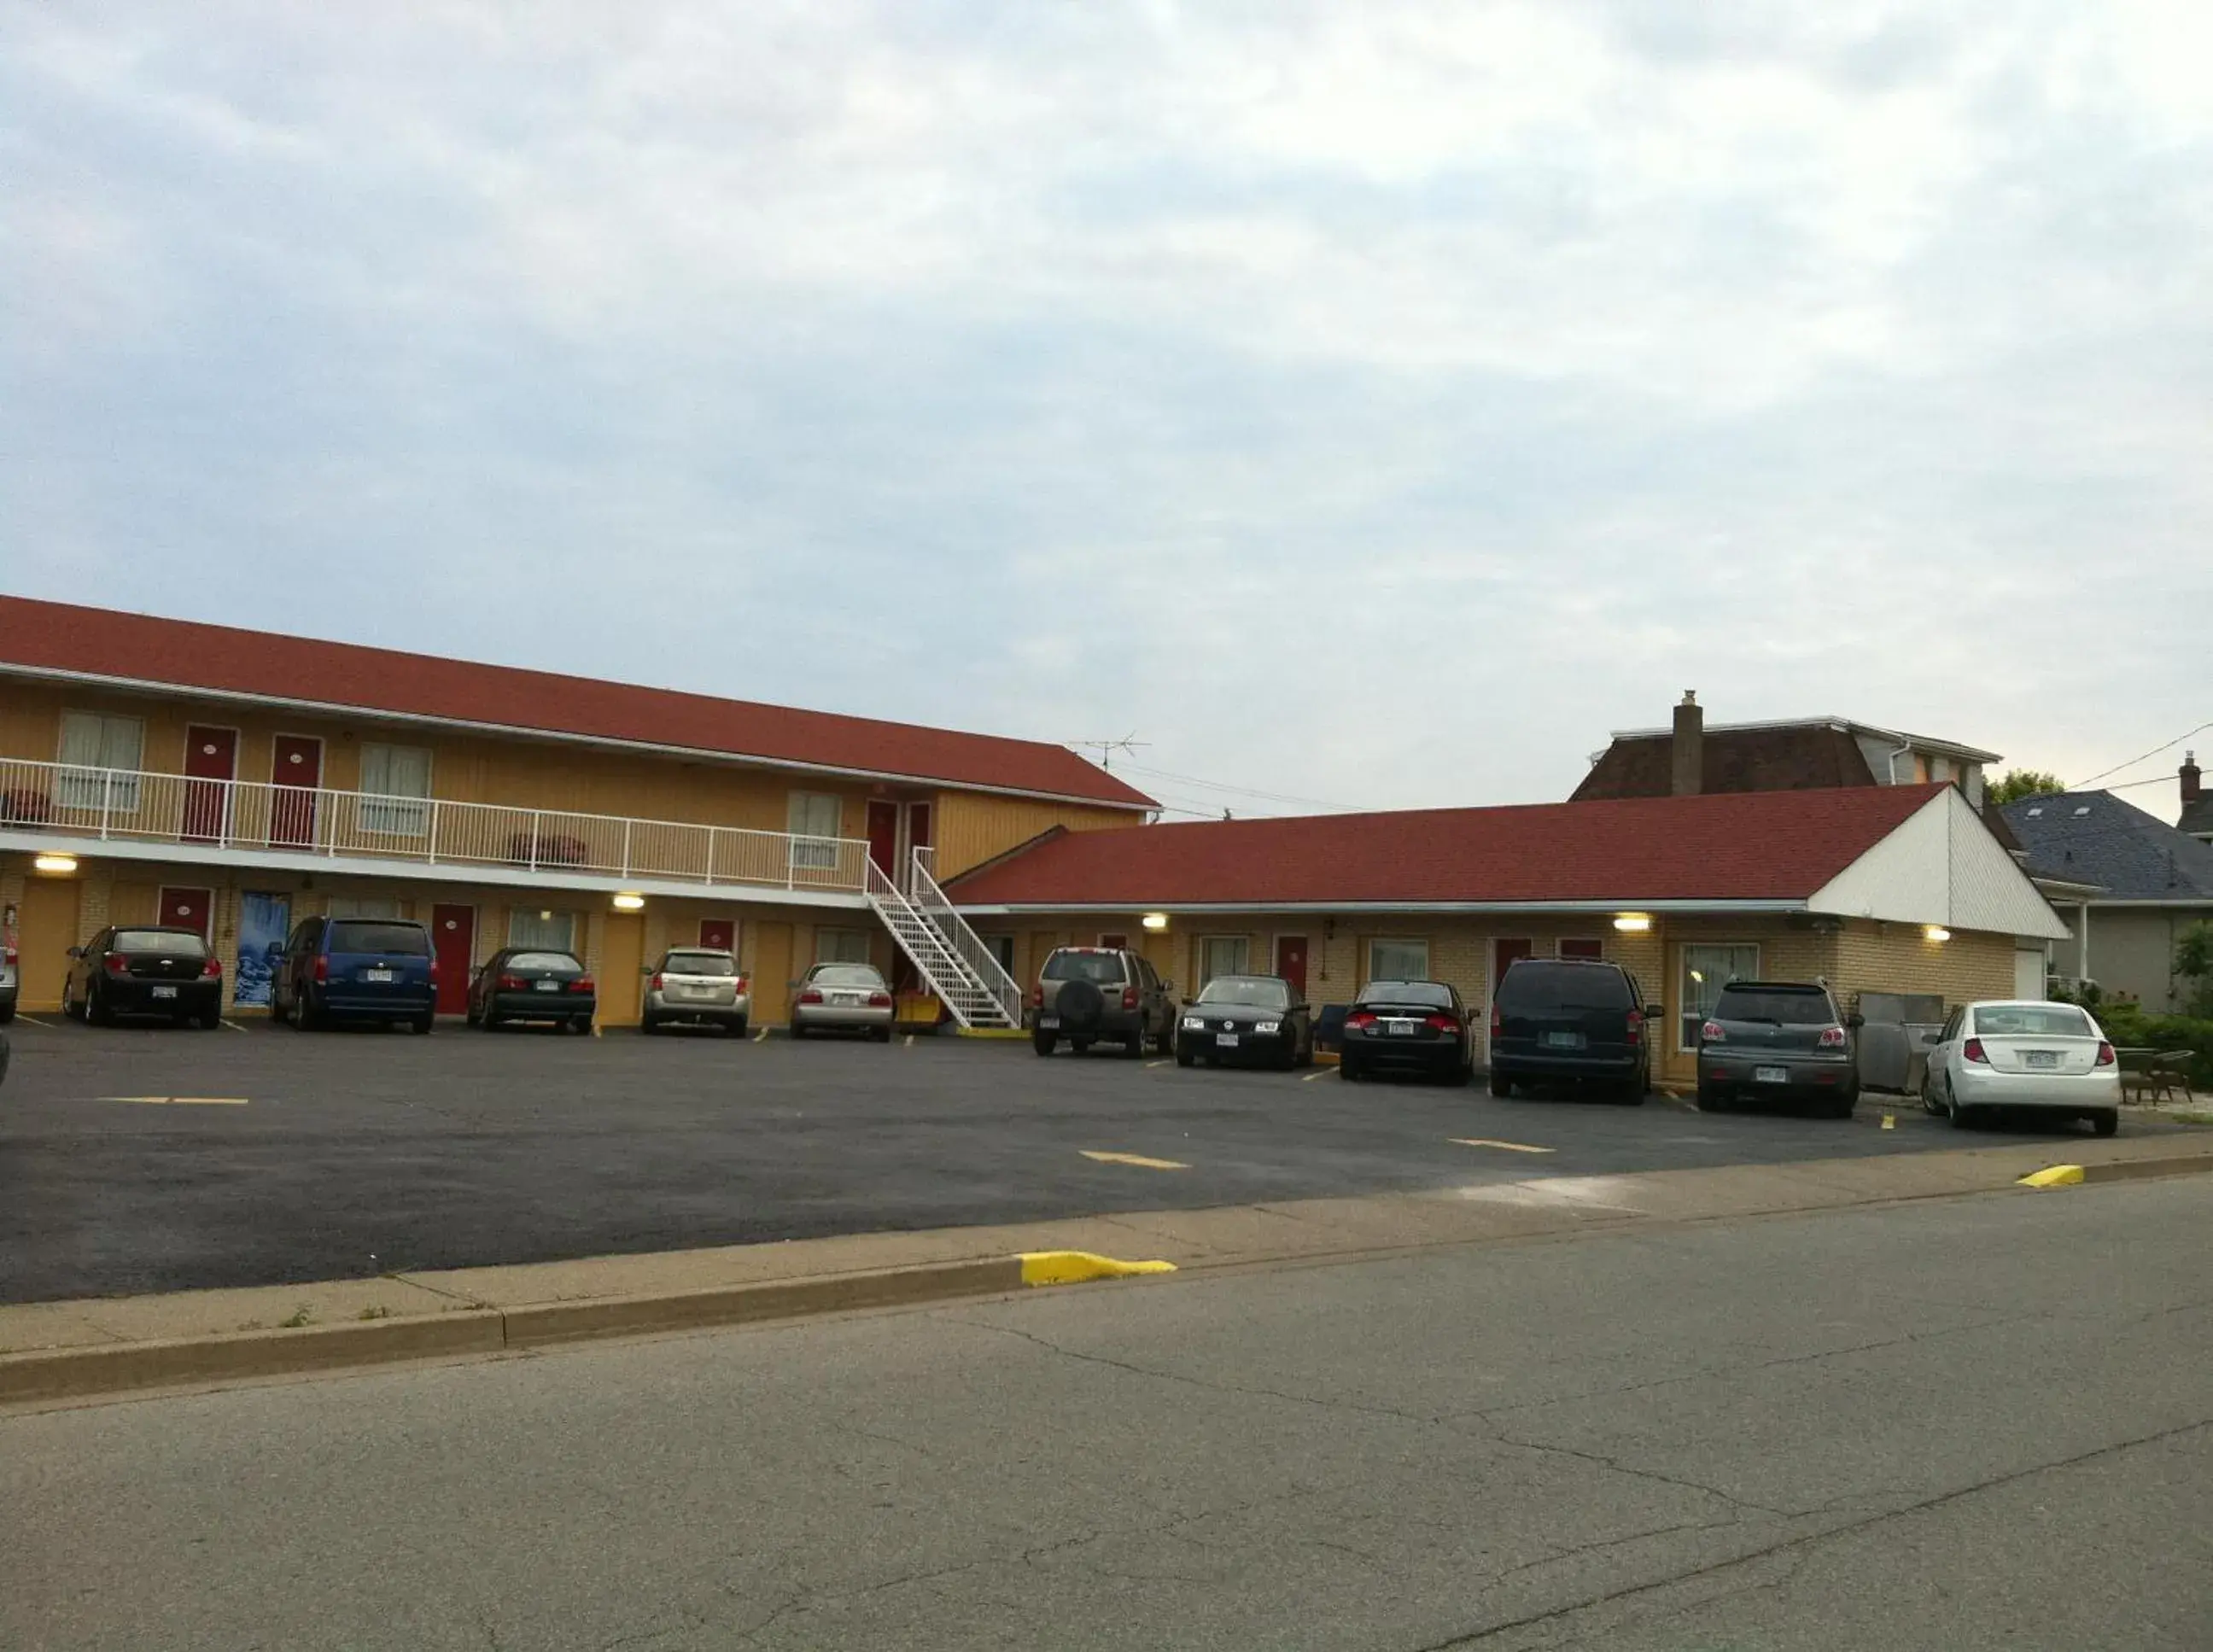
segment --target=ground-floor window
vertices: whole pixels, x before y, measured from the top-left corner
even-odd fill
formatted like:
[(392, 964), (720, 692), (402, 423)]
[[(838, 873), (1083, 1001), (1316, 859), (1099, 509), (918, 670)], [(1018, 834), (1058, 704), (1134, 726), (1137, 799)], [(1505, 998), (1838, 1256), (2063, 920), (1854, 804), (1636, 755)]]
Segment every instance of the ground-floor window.
[(333, 918), (397, 919), (403, 916), (400, 902), (397, 897), (333, 895), (328, 898), (327, 914)]
[(818, 928), (815, 932), (815, 962), (820, 963), (853, 963), (866, 964), (870, 962), (870, 936), (864, 930)]
[(1249, 936), (1202, 936), (1199, 942), (1199, 987), (1203, 989), (1208, 982), (1217, 977), (1247, 973), (1249, 967)]
[(1012, 978), (1016, 973), (1017, 940), (1015, 936), (1009, 935), (991, 935), (981, 937), (987, 949)]
[(1600, 960), (1604, 957), (1603, 941), (1594, 938), (1563, 938), (1558, 942), (1558, 956), (1564, 959), (1580, 959)]
[(1680, 948), (1680, 982), (1679, 992), (1679, 1050), (1690, 1051), (1697, 1049), (1700, 1027), (1716, 1005), (1722, 988), (1730, 980), (1758, 978), (1760, 950), (1756, 944), (1686, 944)]
[(536, 948), (575, 953), (576, 913), (565, 911), (538, 909), (513, 909), (509, 912), (508, 942), (509, 947)]
[(1367, 980), (1417, 980), (1430, 978), (1430, 942), (1424, 938), (1383, 938), (1372, 939), (1369, 943)]

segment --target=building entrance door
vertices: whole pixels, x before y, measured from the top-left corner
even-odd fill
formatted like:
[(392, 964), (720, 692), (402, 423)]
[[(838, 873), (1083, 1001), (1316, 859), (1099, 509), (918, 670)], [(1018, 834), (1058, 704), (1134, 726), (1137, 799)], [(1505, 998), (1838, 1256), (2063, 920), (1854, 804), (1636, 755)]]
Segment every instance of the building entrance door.
[(218, 842), (229, 836), (232, 780), (235, 778), (238, 735), (235, 730), (195, 725), (186, 728), (186, 741), (184, 818), (181, 836), (188, 841)]
[(470, 905), (442, 904), (433, 906), (431, 920), (435, 955), (438, 968), (436, 1009), (440, 1014), (466, 1015), (473, 959), (475, 908)]
[(870, 859), (886, 876), (896, 881), (896, 855), (899, 815), (898, 805), (888, 802), (872, 800), (867, 806), (867, 829)]
[(1289, 983), (1296, 999), (1303, 1003), (1306, 998), (1308, 943), (1305, 936), (1277, 936), (1275, 944), (1275, 972)]
[(269, 839), (272, 846), (312, 847), (315, 840), (317, 789), (320, 786), (322, 743), (320, 738), (277, 734), (272, 741), (272, 774), (271, 813)]

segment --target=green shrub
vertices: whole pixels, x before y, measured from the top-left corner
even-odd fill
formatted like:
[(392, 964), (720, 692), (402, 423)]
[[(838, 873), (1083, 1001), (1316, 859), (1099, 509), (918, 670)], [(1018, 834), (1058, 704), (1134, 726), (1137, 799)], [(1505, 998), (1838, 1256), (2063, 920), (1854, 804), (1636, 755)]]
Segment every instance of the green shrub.
[(2213, 1019), (2173, 1015), (2148, 1015), (2137, 1002), (2114, 998), (2098, 1004), (2091, 1011), (2117, 1045), (2144, 1047), (2159, 1051), (2189, 1050), (2193, 1054), (2188, 1070), (2193, 1090), (2213, 1091)]

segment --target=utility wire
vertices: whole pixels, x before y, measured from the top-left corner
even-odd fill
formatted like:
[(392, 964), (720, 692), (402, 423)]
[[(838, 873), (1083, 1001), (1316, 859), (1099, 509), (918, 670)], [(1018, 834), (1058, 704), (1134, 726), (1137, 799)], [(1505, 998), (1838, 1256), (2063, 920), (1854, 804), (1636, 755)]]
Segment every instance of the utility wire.
[(2200, 733), (2213, 728), (2213, 722), (2208, 722), (2130, 759), (2117, 765), (2067, 789), (2070, 790), (2083, 789), (2107, 776), (2119, 772), (2140, 762), (2159, 754)]
[(1143, 774), (1193, 785), (1207, 789), (1271, 802), (1353, 812), (1364, 812), (1363, 807), (1296, 796), (1274, 793), (1159, 770), (1136, 764), (1125, 764), (1125, 772)]

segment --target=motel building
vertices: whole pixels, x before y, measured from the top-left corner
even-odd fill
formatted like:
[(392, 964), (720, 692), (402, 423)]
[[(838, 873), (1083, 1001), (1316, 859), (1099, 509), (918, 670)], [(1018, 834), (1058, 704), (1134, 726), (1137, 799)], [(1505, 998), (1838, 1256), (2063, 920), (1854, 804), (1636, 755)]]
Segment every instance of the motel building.
[(0, 597), (0, 913), (21, 970), (20, 1009), (32, 1014), (59, 1008), (69, 949), (113, 923), (168, 923), (201, 930), (223, 962), (229, 1006), (252, 1015), (267, 1004), (267, 954), (308, 915), (406, 917), (430, 926), (439, 963), (440, 1009), (462, 1014), (472, 966), (509, 944), (572, 950), (595, 975), (604, 1023), (636, 1023), (644, 971), (670, 945), (729, 947), (752, 980), (757, 1022), (783, 1023), (796, 978), (815, 961), (866, 960), (936, 995), (964, 1021), (989, 1027), (1019, 1018), (1020, 996), (936, 894), (937, 883), (1052, 829), (1074, 832), (1143, 823), (1152, 800), (1064, 747), (9, 597)]
[(1369, 978), (1426, 975), (1454, 983), (1486, 1020), (1492, 983), (1515, 956), (1602, 956), (1624, 961), (1665, 1010), (1656, 1072), (1684, 1081), (1697, 1022), (1729, 977), (1826, 978), (1840, 996), (1926, 994), (1948, 1003), (2041, 993), (2045, 944), (2068, 930), (1954, 782), (1575, 801), (1553, 804), (1160, 826), (1154, 801), (1061, 747), (0, 596), (0, 920), (18, 958), (22, 1011), (58, 1009), (69, 950), (113, 923), (174, 923), (202, 930), (223, 963), (229, 1009), (263, 1013), (270, 952), (308, 915), (412, 917), (432, 930), (444, 1012), (460, 1015), (473, 966), (509, 944), (572, 950), (596, 977), (603, 1023), (636, 1024), (643, 972), (668, 946), (728, 946), (751, 981), (756, 1024), (783, 1024), (798, 977), (814, 962), (868, 960), (971, 1028), (1014, 1027), (1046, 954), (1058, 944), (1133, 945), (1186, 997), (1220, 973), (1269, 969), (1294, 979), (1315, 1004), (1348, 1002)]

